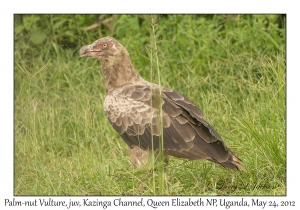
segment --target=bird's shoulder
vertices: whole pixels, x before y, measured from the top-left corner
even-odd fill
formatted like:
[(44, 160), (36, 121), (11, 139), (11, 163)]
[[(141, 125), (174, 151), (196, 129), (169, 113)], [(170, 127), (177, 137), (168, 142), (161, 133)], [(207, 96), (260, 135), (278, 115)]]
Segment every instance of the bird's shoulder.
[(131, 84), (116, 88), (107, 95), (104, 102), (104, 106), (105, 112), (109, 113), (113, 112), (115, 117), (123, 113), (127, 113), (127, 114), (139, 112), (146, 112), (150, 109), (154, 112), (156, 112), (162, 107), (163, 112), (173, 117), (177, 117), (180, 113), (181, 115), (184, 109), (187, 112), (194, 118), (202, 123), (207, 124), (204, 120), (204, 116), (201, 110), (195, 105), (186, 97), (180, 93), (170, 88), (159, 86), (155, 84), (151, 83), (139, 83), (137, 84)]
[(107, 95), (104, 102), (104, 108), (106, 115), (108, 119), (114, 127), (119, 133), (124, 133), (128, 127), (133, 126), (137, 126), (140, 128), (133, 130), (139, 130), (141, 133), (143, 130), (145, 125), (151, 123), (153, 117), (157, 116), (156, 110), (152, 108), (149, 102), (153, 94), (150, 90), (151, 87), (147, 84), (130, 84), (115, 89), (108, 94)]
[(104, 103), (104, 107), (105, 111), (113, 110), (117, 109), (122, 111), (128, 111), (129, 108), (133, 106), (140, 106), (144, 104), (144, 102), (149, 100), (151, 96), (151, 92), (149, 90), (149, 86), (145, 84), (131, 84), (123, 86), (114, 89), (107, 94)]

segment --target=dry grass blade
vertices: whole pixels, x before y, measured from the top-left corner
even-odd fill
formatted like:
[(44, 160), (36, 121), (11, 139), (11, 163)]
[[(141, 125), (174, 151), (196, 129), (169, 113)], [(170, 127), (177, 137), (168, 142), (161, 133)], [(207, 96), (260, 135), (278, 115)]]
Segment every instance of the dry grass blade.
[(38, 73), (45, 69), (48, 65), (48, 63), (46, 64), (33, 74), (29, 73), (25, 68), (26, 67), (22, 67), (19, 63), (15, 61), (19, 68), (31, 79), (35, 77)]

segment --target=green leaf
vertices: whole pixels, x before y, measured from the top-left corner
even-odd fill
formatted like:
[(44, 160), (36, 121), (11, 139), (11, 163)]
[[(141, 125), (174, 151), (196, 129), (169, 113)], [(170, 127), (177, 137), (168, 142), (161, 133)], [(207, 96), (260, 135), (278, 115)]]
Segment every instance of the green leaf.
[(39, 31), (33, 31), (35, 32), (31, 33), (30, 37), (30, 41), (34, 44), (37, 45), (43, 43), (46, 38), (46, 33)]

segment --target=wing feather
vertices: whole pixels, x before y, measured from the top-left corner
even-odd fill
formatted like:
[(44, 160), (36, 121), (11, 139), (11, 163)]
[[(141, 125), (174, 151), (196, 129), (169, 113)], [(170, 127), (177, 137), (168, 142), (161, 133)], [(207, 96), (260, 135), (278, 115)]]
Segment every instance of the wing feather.
[(122, 90), (117, 91), (118, 94), (109, 96), (108, 102), (105, 106), (107, 116), (114, 128), (131, 148), (138, 146), (145, 150), (151, 150), (153, 145), (155, 151), (159, 148), (160, 118), (158, 106), (162, 103), (162, 114), (163, 136), (165, 153), (171, 155), (182, 158), (187, 158), (192, 160), (207, 159), (220, 164), (225, 167), (232, 168), (238, 168), (238, 159), (225, 145), (222, 139), (216, 131), (204, 120), (204, 116), (201, 110), (194, 105), (184, 96), (177, 92), (170, 89), (164, 88), (161, 95), (157, 89), (145, 85), (128, 86)]

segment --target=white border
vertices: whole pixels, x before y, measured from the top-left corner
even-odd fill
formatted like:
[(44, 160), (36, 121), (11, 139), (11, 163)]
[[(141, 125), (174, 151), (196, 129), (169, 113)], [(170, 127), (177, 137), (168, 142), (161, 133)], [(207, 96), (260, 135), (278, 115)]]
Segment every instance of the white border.
[[(0, 111), (1, 121), (0, 127), (1, 131), (0, 162), (1, 166), (0, 193), (0, 203), (1, 209), (18, 209), (18, 207), (4, 207), (4, 198), (13, 199), (13, 36), (13, 13), (20, 13), (109, 13), (207, 13), (287, 13), (287, 123), (287, 158), (288, 162), (287, 167), (287, 196), (271, 197), (253, 197), (254, 198), (262, 198), (265, 200), (292, 200), (296, 201), (296, 209), (300, 207), (299, 190), (300, 189), (298, 176), (300, 173), (299, 155), (300, 141), (299, 129), (300, 105), (299, 83), (300, 61), (299, 46), (300, 35), (299, 30), (300, 22), (298, 5), (296, 1), (286, 1), (272, 0), (264, 1), (260, 0), (244, 1), (240, 0), (230, 1), (187, 1), (159, 1), (155, 0), (149, 1), (134, 1), (130, 0), (124, 1), (90, 1), (86, 2), (78, 1), (35, 1), (29, 0), (25, 1), (14, 1), (2, 3), (0, 16), (1, 36), (0, 42), (1, 50), (0, 89), (1, 107)], [(40, 197), (16, 197), (20, 200), (28, 200), (37, 199)], [(165, 200), (172, 199), (172, 197), (154, 197), (158, 200)], [(55, 197), (56, 200), (64, 200), (69, 201), (69, 197)], [(113, 201), (116, 197), (100, 197), (104, 199)], [(74, 200), (82, 200), (84, 197), (70, 197)], [(233, 198), (239, 201), (240, 197), (224, 197), (227, 199)], [(205, 209), (215, 209), (215, 207), (205, 207)], [(250, 196), (244, 199), (253, 199)], [(128, 197), (134, 199), (140, 197)]]

